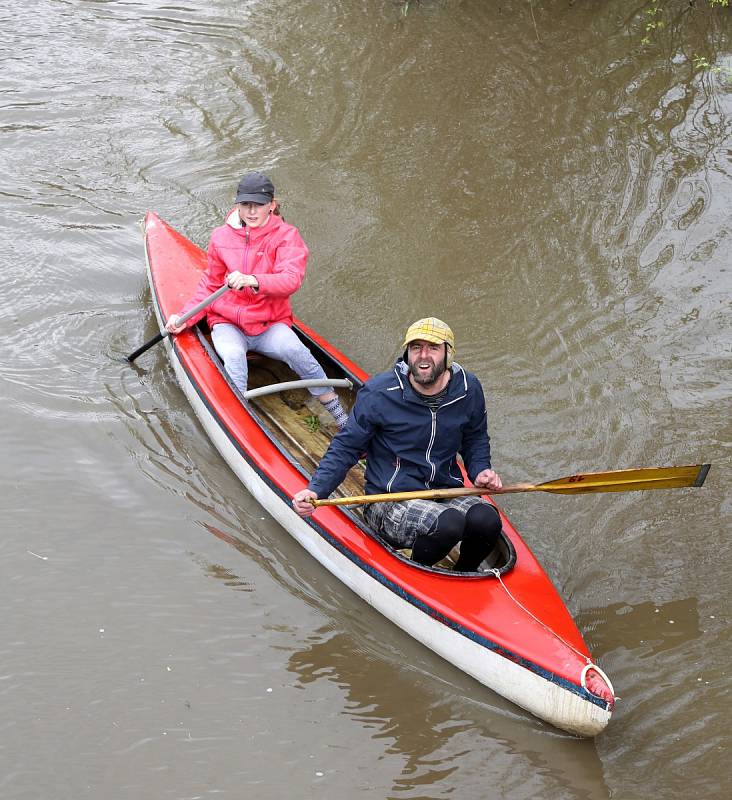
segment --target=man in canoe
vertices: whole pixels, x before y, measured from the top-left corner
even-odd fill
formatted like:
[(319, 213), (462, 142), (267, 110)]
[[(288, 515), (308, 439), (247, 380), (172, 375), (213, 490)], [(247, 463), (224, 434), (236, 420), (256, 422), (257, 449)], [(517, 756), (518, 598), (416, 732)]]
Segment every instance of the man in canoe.
[[(297, 228), (284, 222), (271, 180), (261, 172), (249, 172), (238, 183), (236, 204), (223, 225), (213, 230), (208, 247), (208, 265), (194, 294), (179, 313), (171, 315), (165, 325), (167, 332), (176, 334), (195, 324), (207, 313), (214, 347), (223, 361), (227, 373), (240, 392), (247, 392), (247, 351), (251, 350), (284, 362), (303, 379), (326, 380), (326, 374), (309, 350), (292, 330), (293, 315), (289, 297), (300, 288), (305, 274), (308, 250)], [(310, 391), (333, 416), (340, 429), (348, 418), (335, 391), (327, 387), (311, 387)], [(206, 311), (202, 311), (181, 325), (178, 319), (225, 283), (235, 290), (222, 295)]]
[[(502, 480), (491, 468), (490, 447), (483, 390), (479, 380), (454, 361), (455, 341), (451, 328), (435, 317), (419, 320), (409, 327), (403, 343), (404, 353), (392, 370), (372, 377), (360, 390), (346, 426), (336, 435), (306, 488), (294, 495), (293, 506), (302, 517), (313, 513), (312, 499), (328, 497), (344, 479), (349, 469), (366, 453), (365, 492), (371, 494), (463, 487), (463, 478), (456, 459), (460, 453), (472, 484), (492, 492), (501, 488)], [(501, 531), (501, 518), (493, 505), (475, 495), (442, 501), (418, 500), (365, 504), (364, 518), (381, 537), (397, 549), (411, 549), (413, 561), (430, 566), (440, 561), (460, 542), (460, 556), (454, 568), (459, 571), (475, 571), (494, 546)]]

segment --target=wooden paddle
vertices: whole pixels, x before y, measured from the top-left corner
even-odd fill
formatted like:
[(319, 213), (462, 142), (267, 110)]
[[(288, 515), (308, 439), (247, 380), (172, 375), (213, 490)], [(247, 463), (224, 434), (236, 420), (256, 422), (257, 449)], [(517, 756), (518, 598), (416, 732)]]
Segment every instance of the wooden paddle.
[[(215, 301), (219, 297), (231, 288), (228, 284), (224, 285), (207, 297), (185, 314), (179, 318), (178, 323), (182, 324)], [(127, 362), (132, 362), (146, 351), (166, 338), (170, 335), (168, 331), (163, 330), (132, 353), (126, 357)]]
[(642, 468), (578, 474), (538, 484), (522, 483), (506, 486), (499, 490), (490, 492), (484, 488), (470, 487), (356, 496), (309, 501), (315, 507), (334, 505), (354, 505), (381, 502), (396, 502), (417, 499), (439, 500), (472, 495), (501, 494), (538, 491), (562, 494), (577, 494), (599, 492), (620, 492), (653, 489), (665, 489), (702, 486), (710, 468), (710, 464), (682, 466)]

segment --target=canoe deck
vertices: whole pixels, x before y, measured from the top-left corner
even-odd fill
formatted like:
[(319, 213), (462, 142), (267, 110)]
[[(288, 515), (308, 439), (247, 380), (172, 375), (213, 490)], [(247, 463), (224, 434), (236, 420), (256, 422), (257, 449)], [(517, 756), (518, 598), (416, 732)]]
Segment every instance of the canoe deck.
[[(249, 401), (266, 428), (308, 476), (312, 475), (337, 432), (337, 427), (333, 418), (307, 390), (296, 389), (258, 397)], [(269, 384), (298, 379), (284, 363), (260, 356), (250, 360), (249, 382), (252, 389)], [(359, 462), (349, 472), (343, 483), (334, 494), (338, 496), (364, 494), (364, 465)], [(352, 404), (352, 392), (336, 389), (344, 409), (349, 411)]]

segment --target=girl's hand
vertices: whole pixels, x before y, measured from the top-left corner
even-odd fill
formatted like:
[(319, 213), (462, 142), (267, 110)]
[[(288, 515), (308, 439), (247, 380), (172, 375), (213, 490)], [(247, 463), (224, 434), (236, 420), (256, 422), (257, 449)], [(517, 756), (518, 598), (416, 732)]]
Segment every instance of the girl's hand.
[(254, 288), (258, 288), (258, 282), (255, 276), (249, 274), (245, 274), (238, 271), (233, 271), (227, 277), (227, 282), (230, 287), (236, 290), (240, 290), (249, 287)]
[(181, 325), (178, 323), (179, 315), (173, 313), (168, 319), (165, 325), (165, 330), (173, 334), (178, 334), (185, 330), (186, 326), (185, 324)]

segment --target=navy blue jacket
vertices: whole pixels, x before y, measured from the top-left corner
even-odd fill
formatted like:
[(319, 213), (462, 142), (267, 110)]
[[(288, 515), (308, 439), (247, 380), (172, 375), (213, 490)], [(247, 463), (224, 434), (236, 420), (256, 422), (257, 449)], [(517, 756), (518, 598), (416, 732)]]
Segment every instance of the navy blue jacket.
[(452, 377), (436, 411), (431, 410), (414, 391), (408, 379), (408, 366), (399, 360), (393, 370), (379, 374), (368, 380), (359, 392), (346, 426), (336, 435), (314, 474), (308, 487), (321, 498), (328, 497), (342, 482), (350, 468), (366, 453), (365, 489), (367, 494), (459, 487), (465, 485), (455, 456), (461, 454), (469, 479), (474, 480), (477, 474), (491, 465), (484, 394), (479, 380), (456, 363), (451, 366)]

